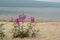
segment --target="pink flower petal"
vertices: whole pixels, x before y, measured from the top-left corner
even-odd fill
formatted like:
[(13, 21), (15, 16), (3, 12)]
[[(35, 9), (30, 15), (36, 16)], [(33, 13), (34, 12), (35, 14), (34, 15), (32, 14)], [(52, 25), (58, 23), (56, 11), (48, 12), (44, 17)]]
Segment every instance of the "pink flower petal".
[(15, 24), (19, 24), (19, 20), (20, 22), (19, 18), (16, 18), (15, 22), (17, 23)]
[(26, 19), (26, 15), (22, 15), (22, 19), (25, 20)]
[(30, 20), (32, 24), (33, 23), (35, 22), (35, 18), (33, 17), (32, 16)]

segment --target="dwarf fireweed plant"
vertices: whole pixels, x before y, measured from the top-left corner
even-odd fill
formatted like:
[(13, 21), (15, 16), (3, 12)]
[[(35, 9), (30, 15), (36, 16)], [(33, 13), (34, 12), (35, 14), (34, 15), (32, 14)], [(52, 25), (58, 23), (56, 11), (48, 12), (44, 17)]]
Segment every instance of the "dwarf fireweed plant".
[(13, 32), (13, 36), (14, 38), (19, 37), (23, 38), (26, 37), (35, 36), (37, 34), (35, 33), (39, 31), (33, 28), (36, 24), (35, 23), (35, 18), (33, 17), (30, 18), (29, 21), (30, 19), (29, 24), (28, 22), (26, 26), (23, 24), (27, 22), (25, 22), (27, 16), (25, 15), (20, 15), (19, 17), (15, 19), (14, 28)]
[(34, 28), (35, 24), (36, 25), (35, 21), (36, 22), (35, 18), (33, 17), (30, 18), (30, 23), (28, 24), (27, 25), (29, 29), (29, 31), (31, 35), (32, 36), (36, 36), (36, 33), (40, 31), (35, 29)]
[(3, 33), (4, 28), (1, 27), (5, 24), (0, 24), (0, 38), (3, 40), (3, 37), (5, 37), (4, 31)]

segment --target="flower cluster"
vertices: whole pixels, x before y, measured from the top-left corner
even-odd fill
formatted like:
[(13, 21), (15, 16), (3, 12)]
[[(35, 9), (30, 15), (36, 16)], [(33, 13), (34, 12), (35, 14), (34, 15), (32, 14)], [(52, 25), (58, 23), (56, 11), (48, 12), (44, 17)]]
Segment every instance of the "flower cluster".
[(27, 23), (25, 21), (27, 17), (27, 16), (23, 14), (24, 15), (19, 15), (19, 17), (15, 19), (15, 24), (17, 25), (14, 25), (14, 29), (13, 32), (14, 30), (13, 37), (27, 37), (32, 36), (36, 34), (36, 32), (40, 31), (39, 30), (33, 29), (33, 25), (34, 27), (33, 23), (35, 23), (35, 18), (33, 17), (31, 17), (29, 23), (28, 22), (26, 26), (24, 26), (24, 23)]

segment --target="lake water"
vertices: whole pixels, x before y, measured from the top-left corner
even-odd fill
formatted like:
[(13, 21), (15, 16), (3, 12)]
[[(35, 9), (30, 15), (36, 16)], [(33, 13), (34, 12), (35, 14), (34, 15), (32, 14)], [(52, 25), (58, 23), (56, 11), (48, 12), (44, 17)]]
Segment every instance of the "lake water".
[(0, 7), (0, 18), (6, 18), (13, 17), (17, 17), (18, 15), (23, 13), (24, 11), (25, 15), (27, 15), (29, 17), (33, 16), (34, 17), (37, 19), (46, 20), (53, 20), (60, 21), (60, 8), (36, 8), (24, 7)]

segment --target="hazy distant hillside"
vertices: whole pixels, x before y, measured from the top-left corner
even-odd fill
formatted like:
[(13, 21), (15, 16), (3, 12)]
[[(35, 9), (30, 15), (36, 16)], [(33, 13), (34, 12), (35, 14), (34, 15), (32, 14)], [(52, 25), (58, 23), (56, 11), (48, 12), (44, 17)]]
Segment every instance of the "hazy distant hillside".
[(0, 0), (0, 7), (60, 7), (60, 3), (48, 2), (38, 1), (26, 0), (4, 0), (6, 1)]

